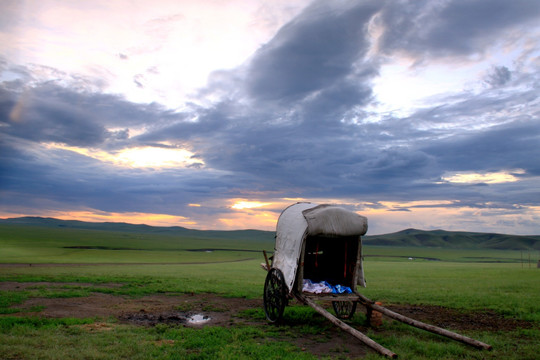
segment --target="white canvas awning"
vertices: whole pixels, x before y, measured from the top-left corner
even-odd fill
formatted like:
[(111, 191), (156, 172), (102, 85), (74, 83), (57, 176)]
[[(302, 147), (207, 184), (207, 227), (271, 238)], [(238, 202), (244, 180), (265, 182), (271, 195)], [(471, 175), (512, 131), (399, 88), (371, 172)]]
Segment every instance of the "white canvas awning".
[(329, 237), (352, 236), (363, 236), (367, 231), (367, 218), (364, 217), (352, 211), (333, 205), (321, 205), (310, 203), (297, 203), (286, 208), (279, 217), (277, 224), (275, 250), (272, 267), (280, 269), (285, 277), (285, 282), (290, 292), (294, 284), (303, 242), (307, 236), (325, 236)]

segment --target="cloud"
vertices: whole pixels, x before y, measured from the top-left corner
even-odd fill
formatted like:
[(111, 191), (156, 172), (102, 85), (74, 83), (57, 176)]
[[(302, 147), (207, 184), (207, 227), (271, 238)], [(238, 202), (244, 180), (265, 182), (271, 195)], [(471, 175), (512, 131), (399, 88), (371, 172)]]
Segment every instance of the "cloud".
[(524, 169), (528, 175), (540, 176), (540, 169), (536, 160), (537, 156), (540, 156), (540, 151), (536, 145), (540, 139), (540, 119), (534, 120), (516, 121), (511, 123), (495, 126), (489, 129), (481, 131), (475, 131), (459, 136), (451, 137), (427, 145), (424, 150), (435, 156), (439, 159), (441, 168), (460, 171), (477, 170), (491, 170)]
[(435, 57), (465, 57), (477, 54), (482, 55), (488, 47), (502, 38), (507, 34), (518, 30), (522, 33), (527, 31), (527, 25), (537, 21), (540, 10), (540, 3), (527, 0), (507, 1), (503, 0), (441, 1), (421, 0), (419, 1), (410, 1), (388, 2), (380, 18), (384, 31), (379, 42), (379, 48), (385, 53), (404, 52), (420, 61), (426, 58)]
[(511, 79), (511, 72), (507, 67), (503, 66), (493, 67), (492, 71), (486, 76), (485, 82), (489, 85), (494, 88), (503, 86), (508, 83)]
[[(126, 140), (127, 133), (126, 129), (132, 128), (145, 127), (151, 128), (158, 125), (162, 122), (166, 122), (176, 119), (182, 116), (155, 104), (136, 104), (125, 101), (121, 96), (82, 91), (77, 88), (65, 87), (54, 82), (45, 82), (29, 87), (21, 84), (15, 88), (7, 86), (0, 88), (0, 121), (3, 125), (2, 132), (7, 135), (37, 142), (56, 142), (74, 146), (98, 147), (107, 145), (115, 146), (107, 140)], [(113, 128), (124, 128), (120, 130), (108, 130)]]
[(145, 80), (144, 75), (140, 74), (138, 74), (134, 76), (133, 80), (137, 87), (140, 88), (144, 88), (145, 86), (144, 87)]
[(250, 64), (246, 81), (247, 91), (251, 97), (261, 100), (280, 100), (290, 102), (298, 101), (315, 92), (334, 85), (353, 73), (356, 61), (368, 50), (369, 44), (366, 37), (366, 22), (380, 7), (376, 2), (368, 1), (343, 9), (336, 9), (324, 2), (319, 1), (309, 7), (294, 20), (282, 28), (271, 41), (258, 50)]

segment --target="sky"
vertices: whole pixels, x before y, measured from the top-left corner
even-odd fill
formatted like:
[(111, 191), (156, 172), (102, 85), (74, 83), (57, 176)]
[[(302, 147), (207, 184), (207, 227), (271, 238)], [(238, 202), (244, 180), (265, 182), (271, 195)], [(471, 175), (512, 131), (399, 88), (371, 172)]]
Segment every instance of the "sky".
[(368, 217), (368, 236), (410, 228), (540, 235), (540, 1), (532, 0), (353, 0), (226, 0), (103, 0), (81, 1), (55, 0), (4, 0), (0, 2), (0, 217), (40, 216), (89, 221), (110, 221), (206, 229), (251, 229), (274, 230), (281, 210), (299, 201), (336, 204)]

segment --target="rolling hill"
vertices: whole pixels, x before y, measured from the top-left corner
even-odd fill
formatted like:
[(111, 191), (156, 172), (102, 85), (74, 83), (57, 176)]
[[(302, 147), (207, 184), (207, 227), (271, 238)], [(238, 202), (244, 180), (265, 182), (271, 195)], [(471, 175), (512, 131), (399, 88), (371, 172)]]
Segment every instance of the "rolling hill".
[(461, 249), (486, 249), (509, 250), (540, 250), (540, 236), (525, 236), (490, 233), (464, 232), (437, 230), (426, 231), (414, 229), (408, 229), (393, 233), (381, 235), (367, 236), (363, 237), (365, 245), (392, 246), (408, 247), (411, 246), (432, 247)]
[[(509, 250), (540, 250), (540, 235), (524, 236), (492, 233), (462, 232), (439, 230), (426, 231), (414, 229), (408, 229), (388, 234), (367, 236), (363, 237), (364, 245), (404, 247), (432, 247), (458, 249), (486, 249)], [(266, 243), (274, 241), (275, 232), (258, 230), (235, 230), (231, 231), (209, 230), (197, 230), (180, 227), (158, 227), (154, 226), (112, 222), (98, 223), (38, 217), (21, 217), (19, 218), (0, 219), (0, 225), (34, 226), (52, 228), (63, 228), (144, 234), (168, 235), (195, 238), (231, 240), (246, 240)]]
[(274, 240), (274, 232), (256, 230), (233, 230), (229, 231), (211, 230), (200, 230), (190, 229), (178, 226), (168, 227), (162, 227), (139, 224), (108, 222), (97, 223), (72, 220), (61, 220), (53, 218), (33, 217), (21, 217), (17, 218), (0, 219), (0, 225), (5, 224), (36, 226), (55, 228), (66, 228), (88, 230), (106, 231), (143, 234), (170, 235), (194, 238), (249, 240), (265, 242)]

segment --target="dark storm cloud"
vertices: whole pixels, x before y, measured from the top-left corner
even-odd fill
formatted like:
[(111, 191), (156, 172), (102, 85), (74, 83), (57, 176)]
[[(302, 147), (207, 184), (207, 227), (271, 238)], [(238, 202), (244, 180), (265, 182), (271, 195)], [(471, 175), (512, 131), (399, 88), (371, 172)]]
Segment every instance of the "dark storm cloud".
[(64, 143), (68, 145), (89, 146), (100, 144), (104, 139), (106, 135), (105, 129), (94, 121), (93, 114), (72, 106), (68, 101), (55, 101), (51, 95), (44, 98), (38, 94), (24, 94), (17, 100), (12, 97), (7, 99), (3, 97), (2, 101), (6, 106), (2, 107), (1, 121), (5, 125), (3, 129), (7, 135), (35, 141), (57, 142)]
[(381, 22), (385, 29), (380, 41), (381, 50), (388, 53), (395, 51), (403, 51), (417, 57), (446, 56), (460, 56), (483, 52), (486, 47), (516, 28), (526, 32), (528, 24), (536, 22), (540, 11), (540, 2), (532, 0), (518, 0), (514, 1), (498, 0), (442, 1), (423, 0), (389, 2), (381, 14)]
[(424, 147), (424, 151), (438, 158), (441, 168), (450, 171), (467, 171), (481, 169), (485, 171), (495, 171), (503, 169), (523, 169), (530, 175), (540, 175), (540, 146), (540, 119), (536, 118), (531, 120), (517, 121), (492, 127), (481, 131), (472, 131), (462, 135), (458, 135), (437, 141)]
[(356, 61), (367, 51), (369, 44), (366, 37), (366, 22), (380, 7), (378, 2), (364, 1), (346, 9), (337, 9), (325, 2), (317, 2), (308, 8), (296, 19), (282, 28), (273, 39), (256, 53), (249, 68), (246, 85), (250, 96), (260, 100), (280, 100), (288, 103), (300, 100), (313, 92), (318, 91), (339, 82), (354, 71), (353, 67)]
[(139, 105), (128, 102), (117, 96), (75, 91), (52, 82), (31, 87), (21, 86), (0, 88), (0, 122), (4, 125), (0, 130), (7, 135), (36, 142), (55, 142), (73, 146), (79, 146), (92, 147), (103, 146), (108, 139), (126, 140), (127, 130), (108, 131), (107, 127), (135, 127), (144, 125), (150, 128), (157, 126), (161, 123), (177, 119), (180, 115), (165, 110), (157, 104)]

